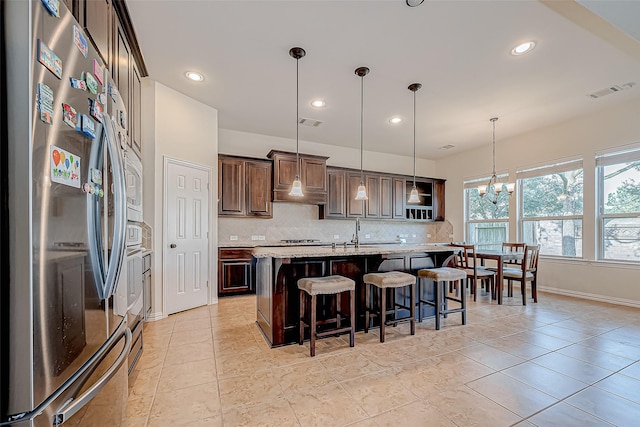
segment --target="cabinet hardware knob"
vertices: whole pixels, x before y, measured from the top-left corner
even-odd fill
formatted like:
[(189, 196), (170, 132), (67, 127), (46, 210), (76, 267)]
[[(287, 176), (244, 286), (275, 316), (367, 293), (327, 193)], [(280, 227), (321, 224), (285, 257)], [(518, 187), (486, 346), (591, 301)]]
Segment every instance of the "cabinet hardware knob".
[(170, 248), (175, 248), (178, 246), (174, 243), (172, 243), (171, 245), (170, 243)]

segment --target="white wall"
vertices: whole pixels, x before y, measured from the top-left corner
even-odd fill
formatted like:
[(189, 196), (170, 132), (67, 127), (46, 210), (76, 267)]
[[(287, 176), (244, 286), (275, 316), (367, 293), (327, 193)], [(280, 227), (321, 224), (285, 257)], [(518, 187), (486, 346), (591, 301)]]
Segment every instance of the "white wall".
[(217, 118), (217, 110), (152, 80), (144, 78), (142, 104), (144, 113), (143, 118), (144, 214), (144, 220), (153, 230), (152, 240), (153, 248), (153, 270), (152, 274), (154, 290), (152, 310), (153, 317), (161, 317), (163, 306), (163, 286), (162, 263), (164, 246), (163, 239), (163, 203), (164, 161), (165, 157), (177, 159), (211, 168), (210, 186), (209, 251), (209, 264), (210, 302), (217, 302), (217, 204), (217, 155), (218, 151)]
[[(563, 293), (607, 300), (640, 307), (640, 267), (633, 267), (612, 263), (595, 262), (596, 252), (596, 239), (595, 154), (611, 148), (640, 142), (640, 121), (637, 116), (640, 109), (640, 98), (617, 107), (574, 119), (554, 126), (544, 128), (506, 140), (500, 140), (500, 120), (496, 127), (496, 167), (498, 172), (508, 172), (513, 183), (516, 171), (531, 166), (552, 163), (560, 159), (582, 157), (584, 166), (584, 181), (583, 260), (572, 261), (544, 258), (540, 260), (540, 287)], [(487, 176), (491, 174), (491, 146), (487, 146), (450, 156), (437, 163), (437, 175), (446, 179), (446, 206), (447, 218), (453, 225), (455, 240), (464, 240), (464, 217), (463, 180)], [(515, 193), (511, 198), (510, 221), (510, 240), (517, 240), (516, 199)]]
[[(281, 138), (220, 128), (218, 150), (222, 154), (237, 155), (260, 158), (265, 158), (269, 151), (273, 149), (293, 152), (297, 149), (295, 139)], [(348, 148), (300, 140), (300, 153), (327, 156), (327, 165), (360, 169), (360, 148)], [(366, 170), (411, 175), (413, 174), (413, 158), (409, 157), (364, 150), (363, 159), (363, 168)], [(433, 160), (416, 159), (416, 175), (425, 177), (442, 178), (436, 173), (436, 164)]]

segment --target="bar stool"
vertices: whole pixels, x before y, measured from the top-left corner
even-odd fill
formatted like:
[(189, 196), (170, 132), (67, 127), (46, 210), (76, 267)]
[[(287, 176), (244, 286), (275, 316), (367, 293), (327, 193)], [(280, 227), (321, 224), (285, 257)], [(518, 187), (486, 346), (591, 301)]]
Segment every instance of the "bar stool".
[[(334, 335), (346, 332), (350, 332), (350, 347), (354, 347), (355, 339), (355, 282), (345, 277), (337, 275), (332, 276), (305, 278), (298, 280), (297, 285), (300, 291), (300, 313), (299, 336), (299, 344), (302, 345), (304, 340), (304, 329), (307, 325), (310, 329), (310, 356), (315, 357), (315, 347), (316, 339), (330, 335)], [(318, 321), (316, 320), (317, 295), (336, 295), (336, 317)], [(349, 292), (350, 306), (350, 327), (342, 327), (341, 322), (341, 317), (347, 317), (340, 311), (340, 297), (343, 292)], [(309, 323), (305, 321), (305, 309), (307, 300), (307, 296), (310, 296), (310, 303), (311, 307)], [(321, 324), (336, 323), (336, 327), (332, 329), (318, 332), (317, 327)]]
[[(369, 325), (371, 317), (380, 317), (380, 341), (382, 344), (385, 340), (385, 326), (408, 322), (410, 323), (410, 334), (415, 336), (415, 287), (416, 279), (413, 275), (401, 272), (393, 271), (392, 272), (370, 273), (363, 275), (363, 281), (366, 287), (365, 294), (366, 307), (365, 322), (365, 333), (368, 333)], [(386, 295), (388, 289), (394, 289), (400, 287), (410, 287), (410, 303), (409, 307), (399, 304), (393, 298), (393, 310), (386, 311)], [(370, 300), (370, 291), (375, 286), (379, 291), (378, 295), (379, 307), (378, 311), (373, 309), (374, 304)], [(410, 313), (408, 317), (400, 318), (397, 317), (397, 307), (408, 309)], [(390, 321), (385, 320), (389, 313), (394, 313), (394, 319)]]
[[(418, 283), (421, 283), (420, 278), (426, 278), (434, 281), (435, 287), (435, 302), (427, 301), (421, 299), (421, 292), (418, 297), (418, 305), (420, 321), (422, 316), (421, 304), (423, 303), (435, 306), (436, 312), (436, 330), (440, 330), (440, 315), (447, 317), (448, 314), (457, 313), (462, 313), (462, 324), (466, 326), (466, 288), (463, 282), (467, 277), (465, 272), (459, 269), (447, 267), (429, 269), (422, 269), (418, 271)], [(448, 295), (449, 284), (457, 281), (461, 281), (460, 292), (460, 298), (455, 298)], [(447, 300), (459, 302), (462, 307), (454, 309), (448, 309)], [(418, 287), (420, 292), (420, 284)]]

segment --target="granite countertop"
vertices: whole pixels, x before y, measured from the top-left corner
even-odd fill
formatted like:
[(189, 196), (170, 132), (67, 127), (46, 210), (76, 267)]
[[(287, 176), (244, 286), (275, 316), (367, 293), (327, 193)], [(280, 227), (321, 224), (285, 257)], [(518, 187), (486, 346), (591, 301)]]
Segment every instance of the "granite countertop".
[[(244, 242), (230, 241), (228, 242), (218, 243), (218, 248), (247, 248), (270, 247), (307, 247), (330, 246), (334, 243), (338, 246), (343, 246), (344, 241), (326, 242), (322, 242), (288, 243), (279, 241), (275, 242), (256, 241), (252, 242)], [(362, 245), (392, 245), (401, 244), (398, 242), (380, 242), (373, 240), (370, 242), (362, 243)], [(353, 246), (353, 244), (348, 241), (348, 246)]]
[(254, 258), (265, 258), (269, 257), (278, 258), (294, 258), (338, 256), (351, 255), (372, 255), (396, 253), (427, 252), (447, 252), (460, 250), (457, 248), (436, 244), (383, 244), (379, 245), (371, 244), (361, 244), (359, 248), (352, 246), (337, 245), (335, 249), (330, 246), (305, 246), (283, 247), (256, 247), (253, 251)]

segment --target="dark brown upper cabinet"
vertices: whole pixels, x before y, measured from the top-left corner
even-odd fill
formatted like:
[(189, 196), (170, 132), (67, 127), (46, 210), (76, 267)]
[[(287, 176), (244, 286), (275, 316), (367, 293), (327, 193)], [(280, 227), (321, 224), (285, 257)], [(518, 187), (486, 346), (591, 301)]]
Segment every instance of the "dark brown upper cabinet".
[(270, 161), (220, 155), (218, 163), (218, 212), (219, 216), (272, 218), (271, 192), (272, 172), (272, 165)]
[(421, 202), (415, 205), (406, 203), (408, 195), (413, 185), (413, 178), (383, 173), (364, 171), (364, 177), (365, 185), (367, 189), (368, 201), (362, 201), (354, 200), (361, 181), (361, 174), (359, 170), (343, 168), (327, 167), (328, 194), (326, 206), (320, 206), (319, 219), (331, 219), (360, 218), (390, 220), (430, 221), (443, 221), (445, 217), (444, 210), (444, 197), (445, 181), (440, 179), (417, 178), (416, 183), (421, 196)]
[(111, 21), (112, 12), (111, 11), (111, 5), (109, 0), (81, 0), (78, 2), (79, 14), (79, 21), (84, 27), (86, 33), (98, 52), (105, 64), (109, 64), (110, 54), (110, 36), (112, 22)]
[(299, 175), (302, 185), (303, 197), (288, 196), (292, 185), (296, 175), (296, 153), (273, 150), (268, 153), (267, 157), (273, 160), (273, 202), (293, 202), (309, 204), (325, 204), (327, 201), (327, 176), (326, 161), (328, 157), (300, 154)]

